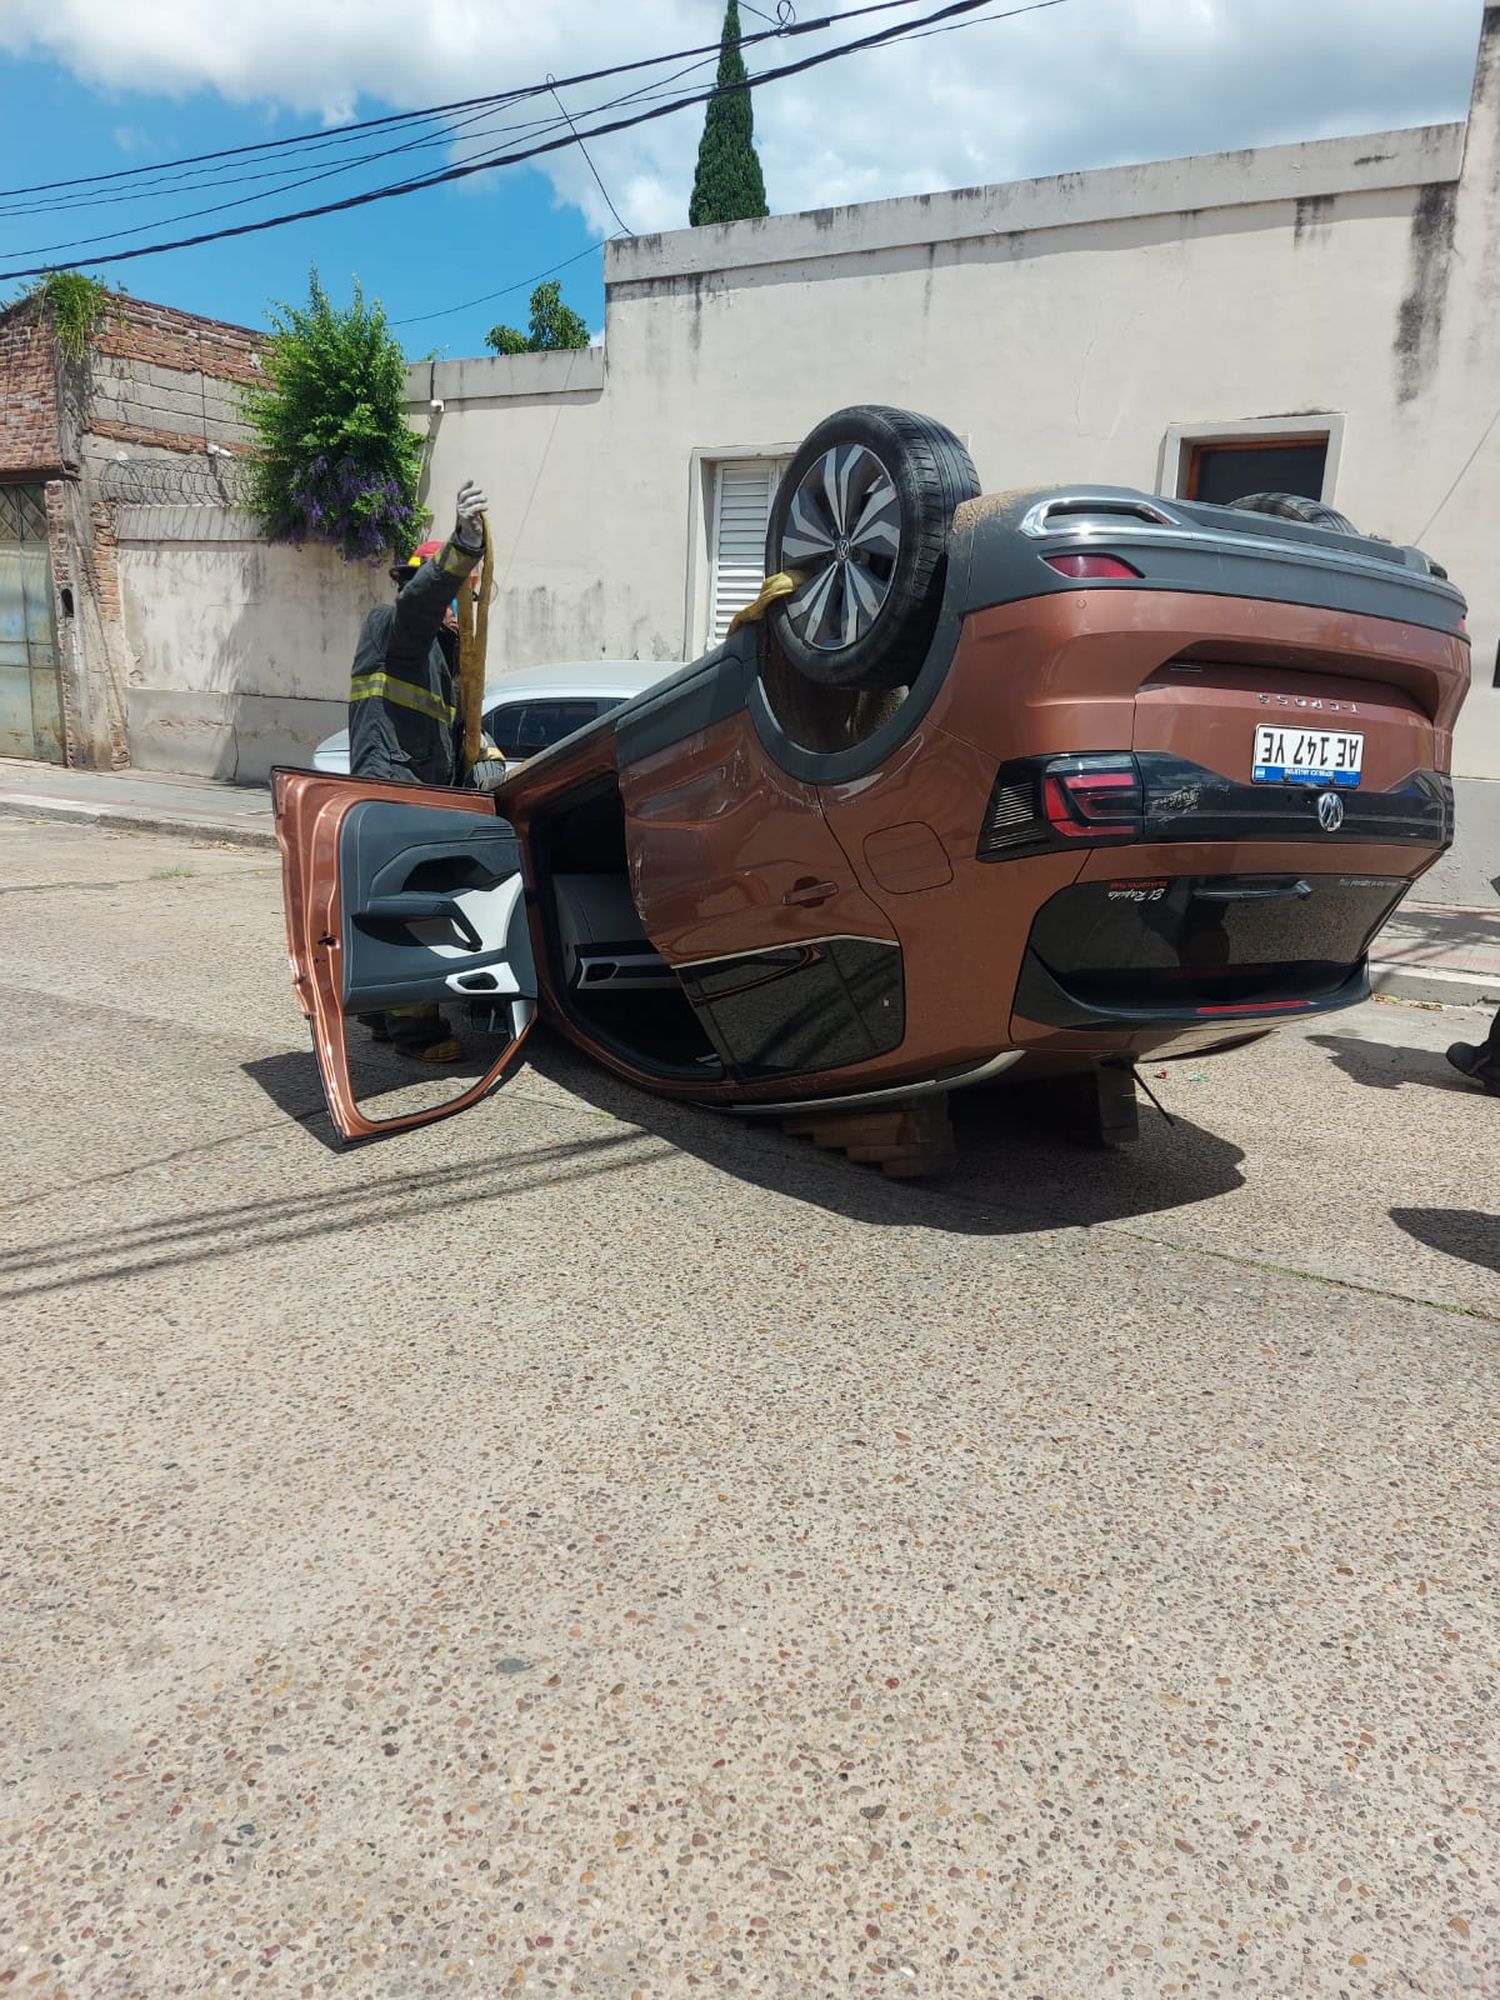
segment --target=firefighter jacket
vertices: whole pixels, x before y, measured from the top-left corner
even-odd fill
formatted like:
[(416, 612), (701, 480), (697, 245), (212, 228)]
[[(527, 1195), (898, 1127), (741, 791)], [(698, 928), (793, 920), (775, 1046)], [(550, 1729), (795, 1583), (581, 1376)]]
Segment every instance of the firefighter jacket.
[(455, 640), (442, 628), (446, 610), (481, 555), (452, 538), (437, 556), (422, 564), (402, 587), (394, 603), (374, 607), (363, 623), (353, 664), (349, 705), (350, 772), (360, 778), (446, 787), (462, 784), (461, 731), (457, 710)]

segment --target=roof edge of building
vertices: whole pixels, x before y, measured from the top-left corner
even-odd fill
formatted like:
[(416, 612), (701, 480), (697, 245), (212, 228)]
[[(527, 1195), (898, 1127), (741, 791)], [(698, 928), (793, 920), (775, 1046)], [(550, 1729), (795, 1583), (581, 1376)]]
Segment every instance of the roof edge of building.
[(1115, 166), (619, 239), (605, 245), (606, 287), (676, 279), (798, 261), (1049, 229), (1450, 182), (1460, 177), (1466, 126), (1455, 122)]

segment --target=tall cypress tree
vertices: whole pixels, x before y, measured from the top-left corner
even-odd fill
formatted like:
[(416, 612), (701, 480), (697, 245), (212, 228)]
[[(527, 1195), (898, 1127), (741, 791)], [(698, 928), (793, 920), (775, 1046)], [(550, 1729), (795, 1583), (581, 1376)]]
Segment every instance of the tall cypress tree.
[[(762, 169), (754, 146), (752, 92), (743, 89), (709, 100), (699, 151), (689, 213), (691, 227), (768, 215)], [(747, 73), (740, 50), (740, 26), (737, 0), (727, 0), (717, 77), (718, 88), (746, 83)]]

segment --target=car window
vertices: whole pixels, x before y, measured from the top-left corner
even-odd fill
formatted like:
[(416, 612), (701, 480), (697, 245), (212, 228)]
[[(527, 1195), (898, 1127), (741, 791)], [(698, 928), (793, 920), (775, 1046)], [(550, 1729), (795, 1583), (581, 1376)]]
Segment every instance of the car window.
[(614, 698), (560, 698), (534, 700), (497, 706), (486, 715), (483, 726), (503, 755), (509, 759), (526, 758), (537, 754), (601, 714), (619, 705)]

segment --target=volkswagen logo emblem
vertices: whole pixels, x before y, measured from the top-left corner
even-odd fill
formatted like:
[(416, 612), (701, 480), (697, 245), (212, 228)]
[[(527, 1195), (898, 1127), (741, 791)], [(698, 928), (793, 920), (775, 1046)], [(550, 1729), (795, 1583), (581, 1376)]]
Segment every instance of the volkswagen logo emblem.
[(1317, 814), (1321, 829), (1328, 833), (1336, 832), (1342, 825), (1344, 818), (1344, 804), (1338, 793), (1333, 791), (1324, 791), (1317, 798)]

